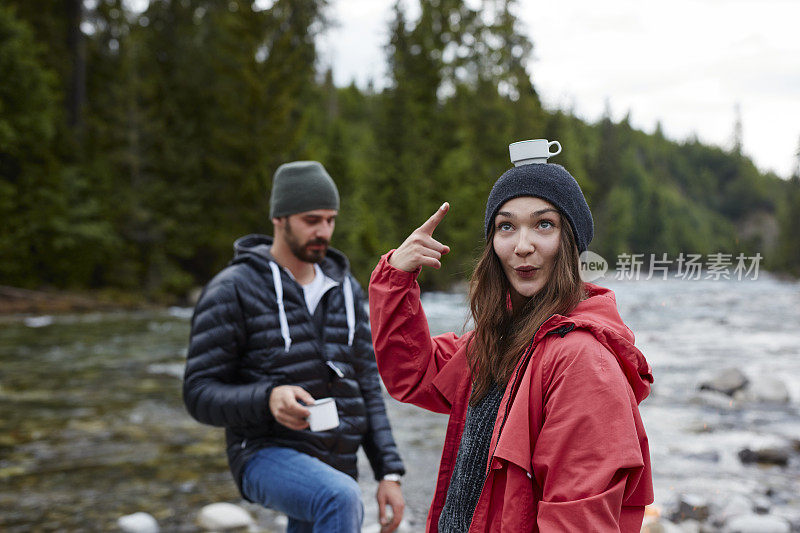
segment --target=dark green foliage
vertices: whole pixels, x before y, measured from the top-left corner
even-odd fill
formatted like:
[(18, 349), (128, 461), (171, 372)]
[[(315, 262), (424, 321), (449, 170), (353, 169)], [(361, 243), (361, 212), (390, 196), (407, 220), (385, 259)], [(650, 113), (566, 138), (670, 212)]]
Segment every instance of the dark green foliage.
[[(332, 71), (319, 75), (315, 39), (326, 26), (324, 0), (278, 0), (264, 10), (251, 0), (152, 0), (144, 13), (132, 13), (124, 0), (100, 0), (94, 3), (8, 0), (0, 10), (0, 207), (0, 283), (24, 286), (115, 287), (155, 296), (178, 295), (206, 281), (230, 259), (232, 240), (248, 232), (271, 232), (267, 204), (272, 172), (280, 163), (295, 159), (320, 159), (338, 183), (343, 203), (333, 244), (349, 254), (354, 272), (365, 283), (380, 254), (397, 245), (445, 200), (453, 207), (435, 236), (453, 248), (443, 270), (423, 273), (423, 285), (443, 288), (465, 279), (483, 242), (483, 213), (486, 197), (496, 178), (509, 167), (507, 144), (517, 140), (542, 137), (559, 140), (565, 150), (557, 158), (581, 183), (596, 219), (596, 239), (591, 248), (613, 261), (619, 253), (762, 253), (769, 267), (799, 273), (800, 177), (788, 182), (760, 173), (740, 151), (728, 152), (693, 141), (680, 143), (632, 129), (627, 118), (616, 124), (608, 114), (596, 124), (583, 123), (568, 111), (543, 109), (535, 89), (536, 74), (527, 70), (534, 47), (518, 25), (515, 0), (491, 2), (476, 10), (463, 0), (420, 1), (419, 17), (411, 21), (398, 3), (389, 26), (386, 50), (388, 77), (385, 90), (335, 87)], [(76, 7), (83, 5), (83, 32), (77, 32)]]
[(779, 227), (779, 234), (775, 260), (772, 266), (786, 271), (796, 276), (800, 276), (800, 142), (795, 156), (796, 160), (794, 172), (790, 180), (781, 184), (781, 191), (779, 192), (780, 206), (778, 219)]
[(0, 252), (0, 284), (68, 286), (85, 286), (91, 284), (95, 266), (113, 245), (115, 238), (108, 224), (96, 217), (97, 207), (83, 169), (71, 164), (72, 158), (62, 152), (63, 145), (68, 143), (58, 125), (63, 121), (56, 75), (45, 64), (46, 48), (35, 41), (30, 27), (16, 16), (12, 9), (0, 6), (0, 71), (4, 74), (0, 87)]

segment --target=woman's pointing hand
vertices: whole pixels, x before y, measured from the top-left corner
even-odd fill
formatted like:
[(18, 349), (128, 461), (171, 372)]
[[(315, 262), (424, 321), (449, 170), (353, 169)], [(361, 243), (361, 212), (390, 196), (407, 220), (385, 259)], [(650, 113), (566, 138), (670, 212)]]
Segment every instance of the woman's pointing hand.
[(389, 260), (389, 264), (398, 269), (411, 272), (422, 266), (429, 266), (437, 269), (441, 267), (440, 258), (445, 254), (449, 252), (450, 248), (434, 239), (432, 235), (437, 226), (444, 218), (449, 209), (449, 205), (446, 201), (428, 220), (410, 234), (408, 238), (395, 250)]

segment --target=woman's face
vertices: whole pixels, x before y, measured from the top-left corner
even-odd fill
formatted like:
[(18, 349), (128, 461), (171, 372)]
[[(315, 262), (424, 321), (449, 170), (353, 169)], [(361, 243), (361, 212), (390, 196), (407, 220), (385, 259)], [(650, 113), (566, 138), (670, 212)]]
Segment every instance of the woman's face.
[(551, 203), (539, 198), (527, 196), (510, 200), (501, 206), (494, 220), (493, 248), (512, 287), (511, 293), (512, 303), (516, 307), (539, 292), (545, 285), (551, 276), (560, 243), (561, 227), (561, 218), (559, 212)]

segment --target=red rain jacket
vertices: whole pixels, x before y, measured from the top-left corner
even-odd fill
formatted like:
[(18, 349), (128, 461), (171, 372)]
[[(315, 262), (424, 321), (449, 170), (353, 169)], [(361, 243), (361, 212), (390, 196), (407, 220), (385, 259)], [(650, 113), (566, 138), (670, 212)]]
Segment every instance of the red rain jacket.
[[(502, 399), (491, 440), (487, 477), (473, 516), (469, 532), (640, 532), (645, 505), (653, 503), (653, 496), (648, 441), (637, 406), (648, 394), (653, 380), (649, 364), (634, 344), (634, 335), (619, 316), (613, 291), (586, 283), (589, 298), (579, 304), (569, 316), (553, 315), (541, 326), (514, 371)], [(372, 275), (369, 290), (372, 334), (379, 371), (390, 394), (398, 400), (450, 415), (434, 497), (428, 516), (426, 531), (436, 532), (460, 444), (471, 387), (470, 373), (464, 352), (471, 333), (459, 337), (452, 333), (431, 337), (421, 304), (416, 275), (394, 268), (386, 262), (391, 252), (383, 257)]]

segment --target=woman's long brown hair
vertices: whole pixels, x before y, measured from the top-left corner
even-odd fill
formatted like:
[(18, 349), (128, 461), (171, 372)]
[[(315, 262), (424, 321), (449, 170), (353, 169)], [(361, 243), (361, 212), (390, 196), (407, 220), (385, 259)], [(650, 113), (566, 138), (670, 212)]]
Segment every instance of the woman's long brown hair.
[(579, 274), (579, 255), (573, 234), (565, 217), (560, 215), (560, 243), (551, 276), (541, 291), (532, 297), (519, 309), (512, 309), (507, 304), (511, 287), (493, 247), (494, 227), (493, 223), (482, 254), (471, 277), (469, 294), (471, 313), (475, 328), (474, 335), (466, 352), (473, 378), (473, 387), (470, 403), (474, 405), (482, 399), (494, 382), (502, 388), (506, 386), (517, 363), (539, 328), (548, 318), (555, 314), (567, 315), (585, 297), (583, 284)]

